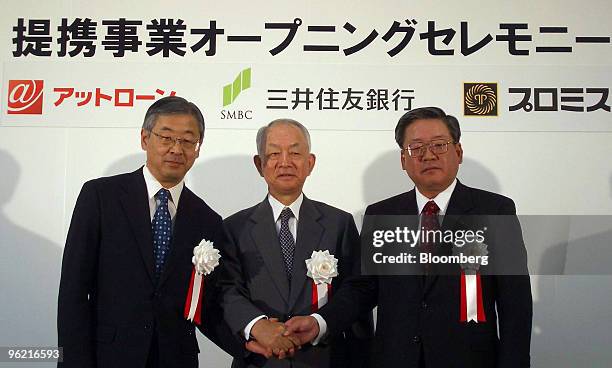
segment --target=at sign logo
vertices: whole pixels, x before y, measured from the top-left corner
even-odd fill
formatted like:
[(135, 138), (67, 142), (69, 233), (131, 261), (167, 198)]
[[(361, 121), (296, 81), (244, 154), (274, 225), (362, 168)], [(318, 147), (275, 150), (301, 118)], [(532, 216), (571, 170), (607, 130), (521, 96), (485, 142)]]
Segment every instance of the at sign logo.
[(8, 91), (8, 105), (7, 114), (42, 114), (43, 96), (43, 90), (44, 80), (9, 80)]

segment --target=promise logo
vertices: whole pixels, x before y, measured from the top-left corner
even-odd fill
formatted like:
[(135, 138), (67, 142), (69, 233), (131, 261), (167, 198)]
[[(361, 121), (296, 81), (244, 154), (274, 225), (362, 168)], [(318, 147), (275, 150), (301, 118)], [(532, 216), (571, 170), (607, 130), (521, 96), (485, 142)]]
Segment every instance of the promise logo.
[(43, 94), (44, 80), (9, 80), (8, 89), (8, 105), (7, 114), (42, 114), (43, 100)]
[(464, 116), (498, 116), (497, 83), (464, 83)]

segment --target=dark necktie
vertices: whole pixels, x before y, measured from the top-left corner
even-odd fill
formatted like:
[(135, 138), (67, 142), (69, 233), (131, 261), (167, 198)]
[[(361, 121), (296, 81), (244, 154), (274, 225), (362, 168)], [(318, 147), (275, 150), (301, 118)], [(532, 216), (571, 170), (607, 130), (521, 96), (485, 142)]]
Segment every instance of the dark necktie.
[[(440, 226), (438, 216), (440, 209), (434, 201), (430, 200), (424, 207), (421, 216), (421, 226), (423, 230), (427, 233), (429, 231), (440, 231)], [(422, 242), (422, 251), (425, 253), (431, 253), (435, 254), (435, 233), (429, 233), (428, 239)], [(425, 264), (425, 273), (429, 273), (430, 269), (431, 268), (429, 264)]]
[(294, 215), (289, 207), (285, 207), (282, 211), (280, 215), (281, 225), (279, 233), (279, 240), (287, 274), (288, 280), (291, 281), (292, 270), (295, 247), (295, 242), (292, 234), (289, 229), (289, 219)]
[(170, 251), (170, 247), (172, 236), (172, 222), (168, 206), (168, 201), (170, 196), (170, 192), (167, 189), (161, 188), (156, 195), (158, 205), (152, 221), (152, 229), (155, 264), (155, 279), (158, 280), (162, 272), (165, 262)]

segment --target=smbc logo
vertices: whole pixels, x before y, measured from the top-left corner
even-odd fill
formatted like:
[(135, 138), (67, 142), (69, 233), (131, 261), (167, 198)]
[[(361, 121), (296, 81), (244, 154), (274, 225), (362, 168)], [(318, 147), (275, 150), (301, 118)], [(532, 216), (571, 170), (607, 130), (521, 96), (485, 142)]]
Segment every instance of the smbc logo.
[(230, 105), (234, 102), (241, 92), (251, 87), (251, 68), (247, 68), (249, 69), (245, 69), (238, 74), (234, 80), (234, 82), (223, 87), (223, 107)]
[(252, 110), (246, 110), (238, 109), (234, 110), (224, 109), (228, 106), (234, 103), (240, 94), (251, 87), (251, 76), (252, 74), (251, 67), (243, 70), (237, 75), (232, 83), (228, 84), (223, 87), (223, 110), (221, 110), (221, 119), (248, 119), (248, 120), (252, 119)]

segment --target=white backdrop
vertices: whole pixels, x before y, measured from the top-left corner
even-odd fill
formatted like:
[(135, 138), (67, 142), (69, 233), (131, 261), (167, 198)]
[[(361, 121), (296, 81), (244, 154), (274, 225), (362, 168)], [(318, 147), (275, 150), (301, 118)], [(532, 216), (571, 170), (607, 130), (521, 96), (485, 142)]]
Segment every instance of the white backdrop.
[[(458, 117), (464, 131), (462, 139), (465, 157), (458, 176), (464, 183), (511, 196), (520, 215), (612, 215), (612, 126), (609, 111), (509, 111), (523, 96), (510, 93), (508, 88), (554, 88), (562, 96), (582, 96), (583, 101), (566, 104), (587, 107), (596, 103), (601, 95), (586, 92), (587, 88), (610, 89), (612, 54), (610, 42), (598, 44), (576, 43), (576, 37), (610, 37), (612, 30), (608, 19), (612, 9), (608, 1), (517, 1), (505, 3), (400, 1), (380, 3), (348, 1), (313, 1), (305, 5), (278, 1), (217, 3), (209, 1), (179, 2), (171, 6), (135, 0), (128, 9), (123, 1), (23, 1), (16, 3), (0, 0), (0, 41), (2, 72), (0, 131), (0, 225), (0, 279), (3, 302), (0, 307), (0, 346), (51, 346), (56, 344), (55, 319), (57, 291), (62, 250), (74, 203), (82, 185), (87, 179), (134, 170), (145, 162), (139, 143), (139, 126), (150, 101), (135, 101), (132, 107), (115, 107), (112, 101), (78, 107), (76, 97), (54, 106), (59, 95), (54, 88), (73, 88), (75, 92), (110, 92), (124, 88), (161, 97), (155, 90), (173, 91), (197, 103), (203, 109), (208, 127), (201, 155), (187, 178), (187, 184), (225, 217), (264, 198), (266, 187), (252, 165), (256, 128), (278, 117), (294, 117), (310, 128), (317, 165), (305, 188), (306, 195), (352, 212), (359, 223), (365, 205), (412, 188), (410, 180), (401, 169), (392, 130), (404, 109), (377, 110), (357, 109), (321, 110), (315, 97), (320, 89), (347, 90), (413, 90), (412, 107), (435, 105)], [(533, 367), (607, 367), (612, 359), (609, 343), (612, 327), (612, 276), (533, 276), (534, 324), (532, 343)], [(182, 18), (187, 26), (185, 56), (148, 56), (146, 25), (151, 19)], [(98, 22), (95, 56), (58, 57), (58, 26), (64, 17), (71, 21), (80, 17)], [(107, 32), (101, 21), (122, 18), (142, 20), (138, 33), (143, 43), (138, 51), (117, 59), (99, 45)], [(49, 19), (52, 56), (14, 56), (17, 20)], [(498, 117), (463, 116), (463, 82), (496, 82), (498, 89)], [(8, 114), (11, 80), (45, 80), (42, 114)], [(510, 56), (507, 42), (495, 41), (502, 23), (526, 23), (529, 27), (516, 33), (532, 35), (532, 41), (518, 42), (517, 48), (529, 50), (529, 56)], [(438, 49), (454, 49), (453, 56), (432, 56), (420, 34), (427, 31), (428, 21), (435, 21), (437, 29), (452, 28), (457, 32), (448, 46), (436, 39)], [(188, 34), (191, 28), (208, 28), (210, 19), (226, 32), (218, 36), (216, 56), (205, 56), (206, 46), (196, 53), (189, 49), (200, 37)], [(392, 58), (386, 53), (404, 38), (400, 32), (386, 43), (382, 38), (395, 21), (406, 27), (405, 19), (417, 20), (415, 35), (403, 51)], [(232, 104), (223, 108), (221, 90), (246, 68), (252, 68), (251, 88), (243, 89)], [(288, 31), (265, 29), (265, 22), (291, 23), (298, 16), (303, 22), (290, 46), (274, 57), (268, 51), (283, 41)], [(201, 367), (229, 365), (229, 357), (201, 337)], [(470, 46), (490, 33), (494, 40), (468, 57), (460, 53), (461, 21), (468, 22)], [(309, 88), (314, 91), (312, 107), (291, 109), (291, 90)], [(271, 89), (287, 89), (287, 110), (269, 109)], [(362, 50), (346, 57), (342, 50), (362, 41), (375, 29), (379, 35)], [(304, 52), (306, 44), (339, 45), (340, 52)], [(227, 35), (261, 35), (262, 42), (228, 42)], [(572, 46), (569, 53), (536, 53), (536, 47)], [(226, 112), (250, 111), (251, 119), (221, 119)], [(307, 26), (335, 25), (335, 32), (308, 32)], [(540, 27), (568, 27), (565, 34), (542, 33)], [(353, 34), (342, 27), (348, 22), (356, 28)], [(581, 88), (583, 92), (563, 92), (561, 88)]]

